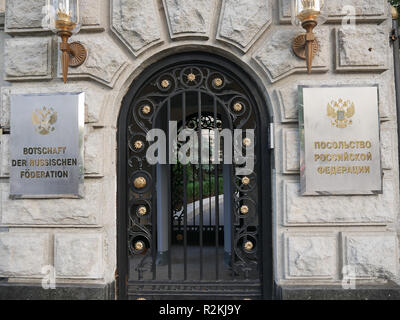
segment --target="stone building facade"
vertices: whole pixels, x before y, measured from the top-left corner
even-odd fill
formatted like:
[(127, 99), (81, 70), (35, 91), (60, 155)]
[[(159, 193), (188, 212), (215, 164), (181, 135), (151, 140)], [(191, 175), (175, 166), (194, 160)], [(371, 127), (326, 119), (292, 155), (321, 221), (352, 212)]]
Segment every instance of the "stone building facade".
[[(224, 57), (236, 64), (262, 84), (269, 115), (273, 121), (274, 141), (272, 176), (272, 264), (276, 298), (394, 296), (400, 283), (399, 248), (400, 221), (399, 212), (399, 170), (393, 57), (389, 36), (392, 26), (390, 8), (386, 0), (329, 0), (329, 22), (315, 30), (321, 47), (314, 62), (312, 75), (307, 75), (305, 63), (294, 55), (291, 49), (292, 38), (301, 31), (291, 25), (289, 0), (81, 0), (82, 31), (71, 38), (84, 44), (88, 50), (88, 58), (82, 66), (69, 69), (68, 84), (62, 82), (58, 37), (41, 28), (43, 0), (0, 0), (0, 123), (2, 131), (0, 149), (0, 298), (17, 297), (114, 299), (117, 264), (117, 142), (118, 118), (123, 99), (134, 80), (150, 65), (174, 54), (186, 52), (204, 52)], [(299, 149), (297, 91), (298, 85), (378, 85), (383, 180), (383, 194), (366, 196), (334, 196), (302, 197), (299, 193)], [(21, 93), (76, 92), (86, 92), (85, 139), (85, 197), (81, 199), (11, 200), (9, 196), (9, 136), (10, 95)], [(345, 4), (355, 5), (357, 26), (355, 30), (343, 30), (341, 25), (344, 14), (342, 9)], [(57, 276), (57, 290), (40, 289), (45, 265), (54, 266)], [(343, 290), (343, 268), (346, 264), (356, 266), (357, 290)]]

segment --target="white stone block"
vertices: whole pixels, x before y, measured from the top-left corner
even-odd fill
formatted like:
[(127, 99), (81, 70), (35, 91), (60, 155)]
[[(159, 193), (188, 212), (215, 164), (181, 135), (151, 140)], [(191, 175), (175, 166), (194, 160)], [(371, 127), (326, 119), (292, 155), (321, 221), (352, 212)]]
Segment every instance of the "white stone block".
[(382, 128), (381, 131), (381, 146), (382, 168), (385, 169), (393, 169), (394, 159), (394, 133), (392, 129), (388, 128)]
[(283, 223), (287, 226), (306, 225), (326, 225), (355, 224), (378, 225), (384, 225), (393, 222), (396, 213), (397, 196), (398, 192), (395, 188), (393, 180), (388, 179), (384, 179), (383, 184), (383, 194), (379, 195), (365, 196), (353, 196), (349, 197), (337, 196), (331, 196), (327, 197), (321, 196), (308, 196), (304, 197), (300, 196), (300, 184), (296, 181), (283, 181), (282, 185), (283, 205), (282, 207), (284, 219)]
[(86, 180), (84, 188), (84, 199), (60, 199), (32, 200), (28, 199), (20, 200), (11, 200), (9, 197), (9, 184), (4, 183), (0, 184), (0, 188), (2, 207), (2, 215), (1, 223), (5, 225), (100, 225), (103, 212), (105, 197), (103, 193), (103, 186), (101, 181), (93, 180)]
[(299, 133), (297, 128), (293, 129), (283, 129), (283, 151), (282, 149), (283, 156), (283, 173), (298, 173), (300, 169), (300, 146)]
[(343, 266), (350, 266), (349, 270), (354, 269), (356, 278), (379, 279), (387, 279), (397, 280), (399, 259), (398, 258), (398, 241), (397, 234), (388, 232), (388, 233), (381, 232), (361, 233), (362, 232), (356, 233), (342, 233), (343, 259)]
[(9, 155), (9, 141), (10, 135), (8, 135), (2, 134), (4, 135), (0, 135), (0, 154), (1, 158), (0, 169), (0, 177), (8, 177), (9, 175), (10, 162)]
[(216, 6), (216, 0), (198, 0), (194, 1), (180, 0), (163, 0), (163, 2), (166, 13), (169, 30), (171, 38), (194, 36), (208, 38), (210, 30), (211, 23)]
[[(42, 28), (42, 21), (45, 16), (42, 8), (47, 4), (46, 0), (12, 0), (7, 1), (6, 18), (6, 23), (5, 28), (7, 33), (13, 33), (42, 32), (47, 30)], [(80, 0), (80, 13), (82, 29), (98, 29), (100, 30), (104, 28), (100, 20), (102, 15), (101, 12), (101, 1), (97, 0)]]
[(162, 43), (159, 22), (159, 15), (156, 1), (152, 0), (142, 1), (144, 0), (112, 0), (111, 11), (111, 29), (135, 56), (141, 55), (141, 53), (154, 45)]
[(5, 69), (4, 67), (5, 75), (5, 79), (11, 81), (20, 80), (51, 79), (52, 77), (51, 73), (52, 59), (51, 60), (52, 52), (52, 41), (50, 37), (36, 38), (26, 37), (28, 38), (10, 38), (5, 41)]
[[(294, 27), (287, 27), (280, 26), (280, 27), (269, 32), (269, 37), (262, 43), (260, 47), (253, 56), (253, 59), (267, 75), (271, 82), (275, 82), (294, 73), (307, 73), (306, 61), (296, 57), (291, 47), (293, 39), (299, 34), (299, 30)], [(329, 68), (330, 53), (329, 46), (329, 38), (325, 35), (329, 33), (329, 29), (325, 25), (315, 30), (316, 36), (318, 37), (320, 45), (320, 50), (314, 58), (313, 65), (313, 72), (326, 72)]]
[(388, 30), (386, 27), (379, 27), (375, 26), (363, 26), (362, 28), (348, 29), (338, 28), (336, 31), (336, 70), (341, 72), (350, 71), (368, 71), (372, 72), (377, 71), (384, 71), (388, 69), (389, 46), (389, 42), (387, 38)]
[(42, 30), (42, 20), (44, 16), (42, 12), (42, 8), (46, 5), (46, 0), (12, 0), (6, 2), (6, 23), (5, 27), (7, 32), (14, 31), (26, 31), (27, 29), (36, 30)]
[(85, 153), (84, 158), (85, 174), (91, 176), (102, 176), (103, 172), (104, 158), (105, 153), (104, 150), (104, 134), (103, 130), (99, 129), (95, 129), (93, 130), (89, 130), (85, 137)]
[(285, 239), (285, 278), (288, 279), (310, 278), (317, 279), (331, 279), (335, 277), (337, 272), (338, 247), (336, 234), (296, 234), (286, 233), (284, 237)]
[(74, 233), (58, 233), (54, 235), (54, 261), (57, 277), (64, 278), (77, 278), (98, 279), (103, 277), (103, 272), (102, 235), (93, 233), (92, 234)]
[(41, 233), (25, 233), (14, 232), (12, 233), (0, 232), (0, 277), (20, 277), (39, 278), (43, 277), (42, 272), (42, 268), (50, 264), (49, 255), (49, 235)]
[[(386, 0), (334, 0), (325, 2), (327, 6), (328, 22), (342, 22), (343, 18), (349, 15), (348, 10), (344, 10), (346, 6), (350, 5), (355, 9), (356, 23), (365, 22), (380, 22), (388, 18), (388, 8)], [(284, 23), (290, 23), (291, 17), (291, 0), (280, 0), (279, 5), (280, 21)]]
[(84, 30), (89, 29), (93, 29), (95, 30), (100, 29), (100, 30), (104, 28), (104, 24), (102, 20), (101, 21), (103, 7), (101, 5), (103, 1), (97, 0), (79, 0), (79, 4), (81, 19), (81, 23)]
[[(122, 52), (122, 50), (109, 38), (103, 34), (81, 34), (81, 33), (71, 37), (71, 41), (77, 41), (82, 43), (88, 51), (88, 56), (85, 62), (81, 66), (74, 68), (69, 68), (68, 77), (76, 79), (85, 79), (89, 78), (106, 85), (112, 88), (119, 77), (128, 65), (128, 60)], [(61, 61), (59, 51), (58, 66), (58, 78), (62, 77)]]
[(272, 21), (272, 4), (270, 0), (223, 0), (222, 9), (218, 32), (218, 39), (229, 43), (239, 48), (243, 51), (246, 52), (262, 33), (268, 28)]

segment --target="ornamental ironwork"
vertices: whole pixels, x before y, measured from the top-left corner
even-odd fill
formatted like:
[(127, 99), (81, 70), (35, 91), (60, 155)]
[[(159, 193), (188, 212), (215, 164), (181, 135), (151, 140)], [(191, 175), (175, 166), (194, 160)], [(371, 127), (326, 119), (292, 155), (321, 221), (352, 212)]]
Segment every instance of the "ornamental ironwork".
[[(166, 285), (179, 291), (178, 279), (192, 284), (193, 291), (205, 280), (228, 281), (243, 281), (261, 290), (259, 257), (260, 253), (259, 226), (259, 191), (257, 181), (257, 170), (246, 176), (234, 176), (235, 168), (242, 164), (225, 165), (208, 163), (184, 165), (178, 162), (170, 165), (152, 165), (147, 162), (146, 155), (149, 145), (145, 135), (153, 128), (168, 130), (168, 121), (177, 121), (179, 125), (178, 132), (185, 128), (197, 131), (200, 148), (213, 143), (211, 131), (215, 130), (256, 129), (255, 139), (242, 138), (243, 146), (257, 145), (257, 118), (251, 99), (236, 77), (218, 68), (196, 63), (177, 65), (152, 76), (133, 98), (128, 119), (128, 159), (128, 194), (129, 222), (128, 227), (129, 283), (136, 288), (147, 288), (149, 294), (157, 294), (147, 287), (153, 282), (159, 292), (169, 292)], [(189, 261), (193, 252), (199, 252), (198, 269), (193, 270)], [(173, 250), (183, 255), (179, 267), (173, 260)], [(158, 249), (163, 238), (168, 251)], [(223, 158), (222, 154), (214, 155), (209, 152), (209, 160), (215, 157)], [(219, 210), (222, 197), (224, 202), (224, 213)], [(162, 169), (166, 176), (167, 180), (162, 180)], [(211, 251), (215, 259), (209, 257)], [(210, 133), (204, 135), (204, 129)], [(220, 258), (225, 254), (225, 261)], [(176, 273), (173, 268), (180, 268)], [(223, 288), (217, 284), (215, 288)]]

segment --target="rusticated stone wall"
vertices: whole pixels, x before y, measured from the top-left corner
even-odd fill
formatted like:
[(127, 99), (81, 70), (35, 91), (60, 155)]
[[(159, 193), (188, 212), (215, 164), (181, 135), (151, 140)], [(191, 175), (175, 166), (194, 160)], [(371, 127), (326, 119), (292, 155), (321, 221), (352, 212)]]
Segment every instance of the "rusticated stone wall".
[[(275, 279), (279, 285), (337, 285), (341, 283), (343, 266), (350, 264), (356, 266), (356, 275), (360, 282), (377, 284), (387, 281), (399, 282), (399, 194), (395, 99), (392, 56), (389, 38), (391, 19), (386, 0), (329, 0), (329, 22), (316, 30), (321, 49), (314, 61), (313, 75), (307, 75), (304, 61), (297, 58), (291, 51), (291, 40), (301, 30), (291, 26), (289, 0), (81, 0), (83, 28), (72, 40), (81, 41), (88, 49), (89, 57), (81, 67), (69, 70), (69, 82), (65, 86), (62, 81), (57, 37), (41, 28), (43, 0), (7, 0), (5, 17), (4, 66), (1, 71), (3, 79), (0, 96), (0, 123), (3, 129), (0, 147), (0, 276), (13, 281), (40, 280), (42, 265), (55, 265), (59, 283), (108, 283), (113, 281), (116, 264), (116, 127), (121, 101), (133, 80), (151, 63), (175, 53), (196, 50), (220, 54), (237, 63), (262, 82), (270, 99), (269, 112), (273, 118), (276, 143), (274, 154), (276, 167), (271, 169), (273, 174), (274, 267)], [(379, 85), (382, 160), (384, 177), (384, 191), (382, 195), (369, 196), (299, 197), (299, 147), (296, 94), (298, 85), (374, 85)], [(9, 199), (9, 128), (10, 94), (22, 93), (71, 92), (86, 91), (85, 184), (85, 198), (80, 200), (28, 200), (14, 201)], [(341, 9), (348, 4), (356, 6), (356, 30), (342, 30), (341, 22), (346, 13)], [(0, 30), (0, 49), (4, 37)]]

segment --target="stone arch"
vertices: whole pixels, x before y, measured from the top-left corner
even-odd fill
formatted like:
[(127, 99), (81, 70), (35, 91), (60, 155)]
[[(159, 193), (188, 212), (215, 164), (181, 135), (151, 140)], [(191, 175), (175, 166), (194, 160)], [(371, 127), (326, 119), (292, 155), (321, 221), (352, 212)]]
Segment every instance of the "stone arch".
[(118, 122), (118, 118), (122, 101), (132, 84), (142, 73), (145, 69), (158, 62), (173, 55), (184, 53), (195, 52), (206, 53), (227, 59), (242, 69), (245, 73), (249, 75), (256, 84), (266, 103), (267, 111), (270, 116), (270, 120), (278, 118), (281, 113), (280, 106), (275, 104), (272, 98), (272, 92), (270, 92), (268, 82), (254, 65), (245, 59), (234, 50), (217, 45), (212, 45), (193, 40), (182, 43), (174, 43), (167, 47), (161, 47), (149, 52), (138, 58), (137, 64), (131, 67), (121, 75), (120, 79), (116, 83), (114, 89), (114, 93), (109, 99), (110, 103), (108, 105), (112, 107), (112, 110), (104, 110), (104, 121), (116, 126)]

